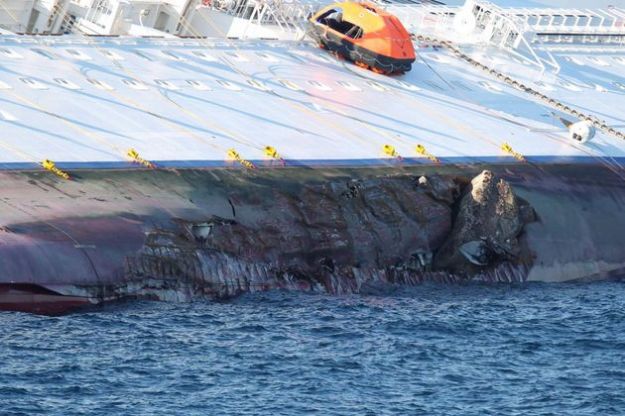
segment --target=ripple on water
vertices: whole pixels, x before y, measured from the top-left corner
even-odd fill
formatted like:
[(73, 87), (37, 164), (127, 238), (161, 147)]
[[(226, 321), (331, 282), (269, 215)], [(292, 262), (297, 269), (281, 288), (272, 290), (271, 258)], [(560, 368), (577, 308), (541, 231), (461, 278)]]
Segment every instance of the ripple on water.
[(0, 313), (3, 330), (0, 337), (0, 415), (111, 415), (183, 414), (284, 415), (308, 414), (331, 415), (517, 415), (620, 415), (625, 414), (625, 300), (622, 283), (504, 286), (472, 285), (460, 286), (426, 285), (382, 295), (333, 297), (279, 292), (247, 295), (229, 302), (179, 304), (143, 302), (110, 305), (93, 312), (51, 318), (12, 313)]

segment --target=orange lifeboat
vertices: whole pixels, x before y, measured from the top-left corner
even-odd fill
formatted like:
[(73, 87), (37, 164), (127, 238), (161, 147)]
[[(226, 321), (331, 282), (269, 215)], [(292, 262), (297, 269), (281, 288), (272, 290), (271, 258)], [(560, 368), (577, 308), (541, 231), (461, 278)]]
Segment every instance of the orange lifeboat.
[(311, 27), (310, 34), (322, 47), (341, 55), (360, 66), (368, 68), (376, 72), (388, 74), (406, 72), (410, 70), (415, 58), (415, 51), (409, 34), (397, 17), (370, 3), (345, 2), (332, 4), (320, 10), (309, 19)]

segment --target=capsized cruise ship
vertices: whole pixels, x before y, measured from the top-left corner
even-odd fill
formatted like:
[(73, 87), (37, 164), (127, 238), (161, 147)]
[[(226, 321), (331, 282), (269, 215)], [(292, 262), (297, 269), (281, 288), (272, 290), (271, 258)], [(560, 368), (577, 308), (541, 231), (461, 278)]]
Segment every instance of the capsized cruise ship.
[[(615, 213), (622, 208), (625, 148), (625, 7), (565, 8), (532, 3), (531, 7), (471, 0), (456, 6), (437, 1), (380, 1), (376, 4), (398, 17), (411, 35), (417, 56), (410, 72), (389, 77), (364, 69), (322, 50), (308, 35), (307, 18), (327, 4), (315, 1), (197, 0), (164, 1), (102, 0), (0, 0), (0, 118), (3, 134), (0, 139), (3, 192), (0, 286), (0, 304), (6, 309), (44, 310), (61, 296), (69, 304), (119, 298), (135, 287), (137, 296), (147, 291), (129, 283), (130, 255), (145, 246), (145, 234), (187, 216), (210, 233), (218, 216), (221, 225), (237, 219), (236, 198), (227, 198), (227, 208), (198, 207), (193, 195), (197, 183), (169, 185), (154, 176), (187, 169), (223, 183), (219, 168), (249, 176), (254, 169), (287, 179), (303, 169), (323, 176), (328, 169), (379, 168), (385, 172), (440, 173), (497, 166), (510, 183), (540, 177), (539, 194), (525, 187), (520, 196), (529, 201), (540, 221), (526, 227), (525, 241), (532, 246), (532, 261), (510, 273), (520, 280), (571, 280), (611, 276), (625, 270), (625, 261), (617, 231), (625, 224)], [(467, 254), (468, 246), (460, 250), (473, 265), (486, 264), (475, 251)], [(115, 238), (132, 228), (137, 232), (123, 242)], [(545, 203), (556, 195), (576, 201)], [(120, 294), (119, 278), (127, 292)], [(436, 256), (434, 248), (424, 258)], [(266, 270), (263, 279), (274, 279)]]

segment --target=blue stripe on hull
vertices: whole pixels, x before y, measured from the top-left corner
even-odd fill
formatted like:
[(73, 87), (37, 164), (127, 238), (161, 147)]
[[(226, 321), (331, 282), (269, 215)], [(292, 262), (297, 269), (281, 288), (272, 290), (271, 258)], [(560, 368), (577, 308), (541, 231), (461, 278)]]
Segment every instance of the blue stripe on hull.
[[(290, 167), (298, 166), (305, 167), (379, 167), (384, 166), (389, 167), (396, 166), (433, 165), (430, 161), (424, 158), (405, 158), (400, 161), (387, 158), (377, 158), (373, 159), (321, 159), (299, 160), (286, 160), (286, 165)], [(535, 156), (526, 158), (530, 162), (536, 164), (600, 164), (608, 160), (614, 164), (625, 163), (625, 157), (604, 157), (604, 158), (585, 156)], [(220, 160), (154, 160), (153, 163), (162, 168), (211, 168), (240, 167), (239, 163)], [(60, 169), (145, 169), (138, 165), (124, 161), (78, 162), (55, 162)], [(520, 163), (511, 157), (485, 156), (487, 157), (455, 157), (441, 158), (441, 164), (446, 165)], [(0, 170), (32, 170), (41, 168), (37, 163), (16, 162), (0, 163)], [(267, 160), (251, 160), (258, 167), (281, 167), (280, 162)]]

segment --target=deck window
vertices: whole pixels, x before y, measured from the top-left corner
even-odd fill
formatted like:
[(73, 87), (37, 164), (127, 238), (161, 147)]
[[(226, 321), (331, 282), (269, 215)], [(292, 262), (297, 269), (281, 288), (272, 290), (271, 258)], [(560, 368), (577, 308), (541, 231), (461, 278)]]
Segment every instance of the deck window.
[(113, 87), (106, 83), (102, 81), (94, 79), (88, 79), (88, 83), (89, 82), (97, 88), (103, 90), (109, 91), (113, 91), (114, 89)]
[(235, 52), (227, 52), (226, 54), (234, 59), (239, 62), (248, 62), (249, 60), (243, 55), (239, 53)]
[(174, 60), (179, 61), (183, 61), (184, 59), (170, 51), (163, 50), (162, 53), (167, 56)]
[(193, 54), (198, 57), (204, 60), (211, 62), (216, 62), (217, 60), (217, 59), (213, 57), (213, 56), (203, 52), (199, 51), (192, 51)]
[(350, 91), (356, 92), (363, 91), (359, 87), (355, 85), (350, 82), (346, 81), (337, 81), (337, 83), (346, 89)]
[(54, 81), (61, 86), (68, 89), (75, 90), (79, 90), (80, 88), (78, 85), (70, 81), (60, 78), (55, 78)]
[(437, 90), (443, 91), (444, 89), (445, 88), (441, 86), (437, 83), (433, 81), (427, 80), (429, 81), (424, 81), (424, 85), (425, 84)]
[(451, 81), (451, 83), (457, 87), (465, 91), (472, 91), (472, 89), (461, 81), (457, 80)]
[(147, 90), (148, 88), (145, 84), (137, 80), (133, 79), (124, 79), (123, 82), (125, 84), (131, 88), (137, 90)]
[(386, 91), (387, 91), (387, 88), (383, 85), (382, 84), (375, 81), (367, 81), (367, 84), (374, 89), (381, 92)]
[(5, 48), (0, 48), (0, 52), (5, 56), (14, 59), (19, 59), (23, 58), (22, 56), (13, 50)]
[(300, 86), (293, 82), (288, 80), (279, 80), (280, 84), (289, 89), (295, 91), (302, 91), (302, 89)]
[(67, 52), (71, 55), (77, 59), (84, 60), (91, 60), (91, 57), (82, 52), (75, 49), (67, 49)]
[(124, 60), (124, 58), (120, 55), (115, 52), (107, 50), (102, 50), (102, 53), (108, 57), (109, 59), (116, 60)]
[(261, 57), (264, 60), (268, 62), (278, 62), (279, 60), (275, 57), (267, 53), (262, 52), (258, 52), (257, 55)]
[(419, 91), (422, 90), (418, 87), (412, 84), (405, 81), (399, 80), (397, 80), (397, 84), (401, 87), (410, 91)]
[(192, 87), (197, 90), (202, 91), (210, 91), (211, 89), (209, 86), (200, 81), (194, 80), (187, 80), (186, 82)]
[(141, 51), (135, 50), (134, 53), (140, 57), (151, 62), (155, 61), (147, 54)]
[(324, 84), (318, 81), (314, 80), (310, 80), (309, 82), (308, 80), (309, 85), (310, 85), (320, 90), (325, 91), (332, 91), (332, 88), (331, 88)]
[(271, 89), (265, 84), (264, 83), (257, 80), (252, 79), (248, 79), (247, 82), (249, 85), (256, 89), (263, 91), (271, 91)]
[(586, 58), (600, 66), (609, 66), (611, 65), (607, 62), (597, 57), (593, 56)]
[(174, 84), (168, 81), (164, 80), (155, 80), (155, 83), (160, 87), (164, 88), (168, 90), (179, 90), (180, 88)]
[(232, 91), (242, 91), (242, 88), (228, 81), (224, 80), (217, 80), (218, 83), (225, 88)]
[(55, 60), (55, 57), (50, 53), (42, 49), (38, 48), (32, 48), (31, 50), (36, 53), (47, 58), (51, 60)]
[(25, 84), (31, 88), (41, 90), (47, 89), (49, 88), (45, 85), (31, 78), (20, 78), (21, 81)]

